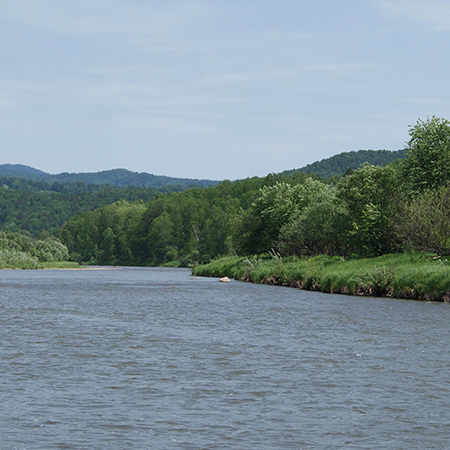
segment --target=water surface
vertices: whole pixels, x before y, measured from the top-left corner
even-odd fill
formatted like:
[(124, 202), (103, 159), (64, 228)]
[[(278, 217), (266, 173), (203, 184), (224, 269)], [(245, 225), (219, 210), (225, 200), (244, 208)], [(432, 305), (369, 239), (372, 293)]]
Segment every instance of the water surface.
[(0, 271), (0, 447), (7, 449), (263, 449), (421, 449), (450, 449), (449, 305), (399, 300), (340, 296), (236, 282), (220, 283), (215, 279), (191, 277), (189, 271), (181, 269), (114, 268), (93, 270)]

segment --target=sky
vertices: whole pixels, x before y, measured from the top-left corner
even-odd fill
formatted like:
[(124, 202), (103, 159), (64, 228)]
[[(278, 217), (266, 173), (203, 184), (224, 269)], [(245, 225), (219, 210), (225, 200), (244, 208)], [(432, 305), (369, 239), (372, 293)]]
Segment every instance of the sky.
[(50, 173), (93, 172), (118, 168), (173, 177), (234, 180), (295, 169), (342, 152), (370, 149), (405, 149), (410, 127), (432, 115), (450, 120), (450, 0), (149, 0), (0, 0), (0, 164), (24, 164)]

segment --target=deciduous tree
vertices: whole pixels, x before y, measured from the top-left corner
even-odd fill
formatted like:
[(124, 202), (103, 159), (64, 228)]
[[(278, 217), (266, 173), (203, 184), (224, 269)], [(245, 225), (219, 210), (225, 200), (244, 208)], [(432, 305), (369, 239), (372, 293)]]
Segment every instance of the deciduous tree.
[(450, 182), (450, 121), (433, 116), (425, 121), (419, 120), (416, 125), (411, 127), (409, 133), (410, 139), (407, 145), (407, 157), (403, 165), (403, 171), (410, 193), (414, 196), (430, 189), (436, 189)]

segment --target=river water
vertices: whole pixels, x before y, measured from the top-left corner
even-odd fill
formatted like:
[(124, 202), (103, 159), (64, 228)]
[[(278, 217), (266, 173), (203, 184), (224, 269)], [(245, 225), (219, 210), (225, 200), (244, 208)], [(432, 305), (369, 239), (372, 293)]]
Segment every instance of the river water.
[(193, 277), (184, 269), (102, 268), (81, 270), (0, 271), (0, 449), (258, 449), (371, 449), (450, 449), (450, 378), (449, 331), (450, 305), (399, 300), (340, 296), (238, 282), (220, 283), (215, 279)]

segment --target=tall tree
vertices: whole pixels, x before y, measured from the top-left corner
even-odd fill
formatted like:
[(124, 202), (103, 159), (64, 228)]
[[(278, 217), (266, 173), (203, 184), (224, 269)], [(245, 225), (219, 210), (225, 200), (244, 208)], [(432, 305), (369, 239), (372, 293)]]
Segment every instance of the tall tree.
[(410, 139), (407, 145), (407, 157), (403, 164), (404, 172), (404, 177), (407, 182), (410, 192), (413, 196), (430, 189), (436, 189), (450, 182), (450, 122), (445, 119), (441, 119), (434, 116), (424, 121), (419, 119), (416, 125), (411, 127), (409, 133)]
[(364, 163), (363, 166), (352, 174), (344, 177), (338, 187), (338, 197), (347, 209), (349, 222), (347, 226), (348, 252), (368, 256), (378, 255), (395, 250), (395, 238), (394, 227), (397, 211), (397, 204), (400, 188), (396, 169), (391, 166), (379, 167)]
[(447, 255), (450, 254), (450, 186), (445, 186), (435, 190), (429, 190), (420, 195), (415, 197), (404, 209), (402, 220), (398, 221), (396, 227), (402, 241), (403, 246), (406, 250), (429, 251)]

